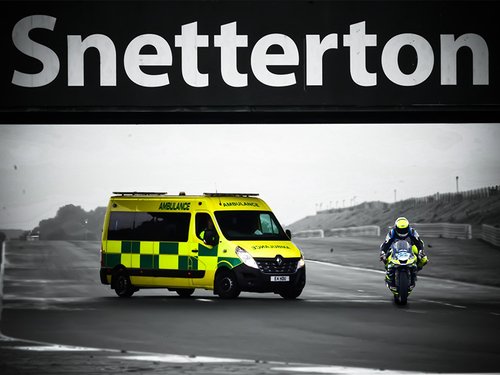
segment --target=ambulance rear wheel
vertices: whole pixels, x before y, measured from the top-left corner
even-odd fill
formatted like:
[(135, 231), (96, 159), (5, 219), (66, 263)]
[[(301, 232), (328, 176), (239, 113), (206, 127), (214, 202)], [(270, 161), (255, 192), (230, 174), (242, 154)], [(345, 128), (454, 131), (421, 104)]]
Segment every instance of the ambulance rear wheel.
[(132, 296), (136, 290), (132, 285), (129, 276), (123, 271), (119, 271), (114, 277), (113, 286), (114, 284), (115, 293), (120, 297), (126, 298)]
[(176, 292), (180, 297), (185, 298), (189, 297), (194, 293), (195, 289), (177, 289)]
[(215, 289), (220, 298), (225, 299), (230, 299), (237, 298), (241, 291), (236, 279), (235, 275), (230, 271), (223, 271), (216, 276), (215, 283)]

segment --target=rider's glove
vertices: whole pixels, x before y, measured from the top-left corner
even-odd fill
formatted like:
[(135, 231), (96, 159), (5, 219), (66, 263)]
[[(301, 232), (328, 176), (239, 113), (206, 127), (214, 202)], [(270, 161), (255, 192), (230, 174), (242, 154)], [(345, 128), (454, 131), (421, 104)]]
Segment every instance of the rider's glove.
[(426, 255), (423, 251), (420, 251), (418, 254), (418, 263), (417, 265), (420, 271), (428, 262), (428, 259)]
[(380, 252), (380, 261), (385, 263), (386, 261), (386, 254), (384, 252)]

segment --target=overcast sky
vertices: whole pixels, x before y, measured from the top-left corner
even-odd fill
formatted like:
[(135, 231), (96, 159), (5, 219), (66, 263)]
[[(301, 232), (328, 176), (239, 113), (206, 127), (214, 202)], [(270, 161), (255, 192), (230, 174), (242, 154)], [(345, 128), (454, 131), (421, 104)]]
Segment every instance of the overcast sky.
[(472, 125), (180, 125), (42, 126), (0, 125), (0, 229), (32, 229), (43, 219), (53, 217), (59, 207), (72, 203), (88, 210), (107, 205), (107, 200), (113, 191), (165, 191), (175, 194), (182, 190), (191, 195), (206, 192), (257, 192), (273, 209), (282, 224), (287, 225), (315, 212), (319, 208), (339, 207), (375, 200), (394, 202), (394, 189), (398, 199), (456, 190), (456, 176), (459, 176), (459, 189), (464, 190), (500, 184), (500, 124)]

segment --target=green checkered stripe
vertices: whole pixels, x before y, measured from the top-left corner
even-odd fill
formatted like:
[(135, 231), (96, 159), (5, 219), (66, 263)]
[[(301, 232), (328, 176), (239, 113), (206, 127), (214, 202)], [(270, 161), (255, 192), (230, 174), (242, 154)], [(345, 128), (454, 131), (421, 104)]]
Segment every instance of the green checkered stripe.
[[(111, 268), (121, 264), (128, 268), (157, 269), (198, 270), (200, 260), (209, 268), (214, 267), (217, 263), (217, 267), (222, 265), (231, 268), (241, 264), (240, 258), (218, 257), (218, 251), (217, 247), (211, 248), (202, 245), (198, 245), (198, 251), (197, 255), (190, 256), (184, 255), (179, 255), (179, 243), (169, 242), (162, 242), (158, 243), (157, 254), (153, 254), (141, 252), (141, 244), (146, 245), (144, 242), (136, 241), (121, 241), (120, 248), (120, 253), (107, 252), (105, 259), (105, 266)], [(160, 260), (163, 255), (169, 256), (162, 259)], [(150, 248), (152, 243), (146, 243)]]
[[(228, 268), (232, 268), (237, 266), (242, 263), (240, 259), (236, 257), (228, 257), (218, 256), (218, 246), (214, 246), (213, 248), (209, 248), (199, 243), (198, 250), (198, 256), (202, 258), (202, 259), (208, 266), (208, 268), (214, 269), (223, 266)], [(216, 263), (214, 263), (216, 257)], [(211, 260), (214, 259), (214, 261)]]

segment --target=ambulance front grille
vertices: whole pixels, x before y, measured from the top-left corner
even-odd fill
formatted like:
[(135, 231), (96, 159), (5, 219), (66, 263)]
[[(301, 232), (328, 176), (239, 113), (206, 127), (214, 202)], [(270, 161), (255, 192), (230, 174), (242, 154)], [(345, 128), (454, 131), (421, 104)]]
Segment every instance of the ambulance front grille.
[(281, 264), (278, 264), (274, 258), (257, 258), (256, 261), (259, 268), (263, 273), (270, 274), (288, 274), (295, 273), (297, 267), (298, 259), (287, 259), (283, 258)]

